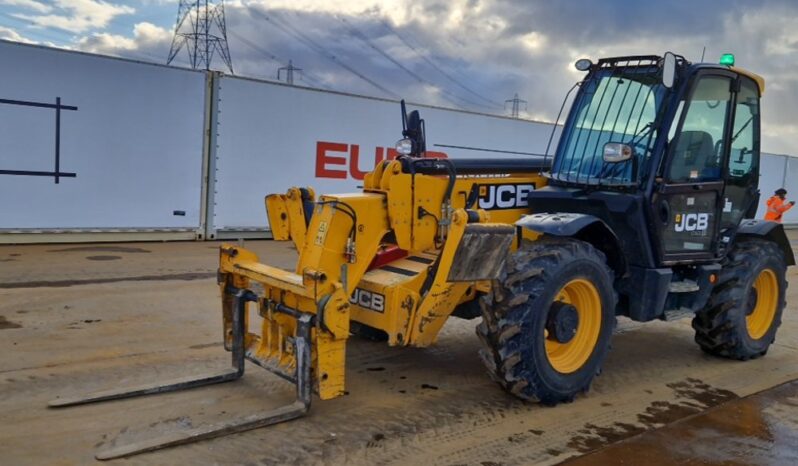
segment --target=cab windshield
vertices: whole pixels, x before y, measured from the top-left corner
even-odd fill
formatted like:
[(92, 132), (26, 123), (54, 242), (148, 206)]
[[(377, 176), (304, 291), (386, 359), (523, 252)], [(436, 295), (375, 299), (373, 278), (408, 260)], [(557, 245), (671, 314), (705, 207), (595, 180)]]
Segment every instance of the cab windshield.
[[(636, 185), (640, 178), (641, 169), (651, 156), (652, 147), (657, 136), (658, 125), (656, 121), (660, 115), (666, 89), (661, 83), (658, 66), (608, 68), (593, 72), (582, 84), (561, 138), (551, 172), (552, 179), (566, 182), (593, 185), (616, 185), (627, 186)], [(609, 163), (603, 161), (603, 146), (609, 142), (628, 144), (633, 150), (632, 159), (623, 162)]]

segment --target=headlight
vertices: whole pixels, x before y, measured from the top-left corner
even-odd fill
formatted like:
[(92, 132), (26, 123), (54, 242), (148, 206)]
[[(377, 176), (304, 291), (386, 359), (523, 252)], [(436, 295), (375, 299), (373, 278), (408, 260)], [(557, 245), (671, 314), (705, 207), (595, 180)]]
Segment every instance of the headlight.
[(413, 143), (411, 139), (406, 138), (398, 141), (395, 146), (398, 153), (404, 155), (408, 155), (412, 154), (413, 148)]

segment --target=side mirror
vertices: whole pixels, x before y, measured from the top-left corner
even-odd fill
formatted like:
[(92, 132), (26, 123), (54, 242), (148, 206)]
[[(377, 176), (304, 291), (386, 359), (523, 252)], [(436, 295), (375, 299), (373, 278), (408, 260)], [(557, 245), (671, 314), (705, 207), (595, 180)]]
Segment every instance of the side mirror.
[(613, 142), (609, 142), (604, 145), (603, 154), (603, 161), (609, 163), (616, 163), (630, 160), (634, 154), (634, 151), (632, 147), (626, 144)]
[(662, 83), (664, 87), (669, 89), (673, 87), (675, 81), (676, 67), (676, 56), (670, 52), (666, 52), (663, 57), (662, 66)]
[(399, 140), (396, 145), (396, 149), (401, 154), (416, 157), (420, 157), (426, 152), (425, 129), (425, 125), (424, 120), (420, 118), (419, 112), (415, 110), (407, 114), (404, 100), (401, 101), (403, 124), (403, 132), (402, 130), (403, 139)]

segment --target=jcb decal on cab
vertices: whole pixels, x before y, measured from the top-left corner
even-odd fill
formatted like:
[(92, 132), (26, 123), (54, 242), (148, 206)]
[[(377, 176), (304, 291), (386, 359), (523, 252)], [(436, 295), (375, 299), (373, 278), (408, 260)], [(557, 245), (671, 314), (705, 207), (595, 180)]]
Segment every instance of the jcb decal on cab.
[(528, 194), (535, 189), (535, 184), (531, 183), (524, 184), (511, 184), (479, 185), (479, 208), (487, 210), (515, 209), (528, 207)]
[(688, 214), (676, 214), (674, 226), (676, 232), (706, 231), (709, 225), (709, 213), (690, 213)]
[(384, 295), (359, 288), (356, 288), (350, 299), (350, 303), (376, 312), (383, 313), (385, 308), (385, 299)]

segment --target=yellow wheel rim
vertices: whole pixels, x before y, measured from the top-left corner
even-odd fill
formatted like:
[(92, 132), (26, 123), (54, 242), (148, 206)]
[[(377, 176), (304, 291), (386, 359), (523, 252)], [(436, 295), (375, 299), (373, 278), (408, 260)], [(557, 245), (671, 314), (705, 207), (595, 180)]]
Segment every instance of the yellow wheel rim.
[(779, 288), (777, 278), (775, 272), (770, 269), (765, 269), (760, 272), (755, 281), (753, 287), (756, 293), (756, 301), (752, 311), (746, 317), (746, 325), (748, 333), (751, 338), (756, 340), (762, 338), (769, 330), (774, 320), (778, 304), (779, 294)]
[(569, 281), (560, 291), (554, 300), (574, 306), (578, 315), (578, 324), (573, 338), (566, 343), (559, 343), (548, 331), (544, 330), (546, 354), (551, 365), (556, 371), (565, 374), (573, 373), (580, 369), (592, 354), (598, 340), (601, 328), (602, 314), (601, 298), (596, 287), (588, 280), (579, 278)]

